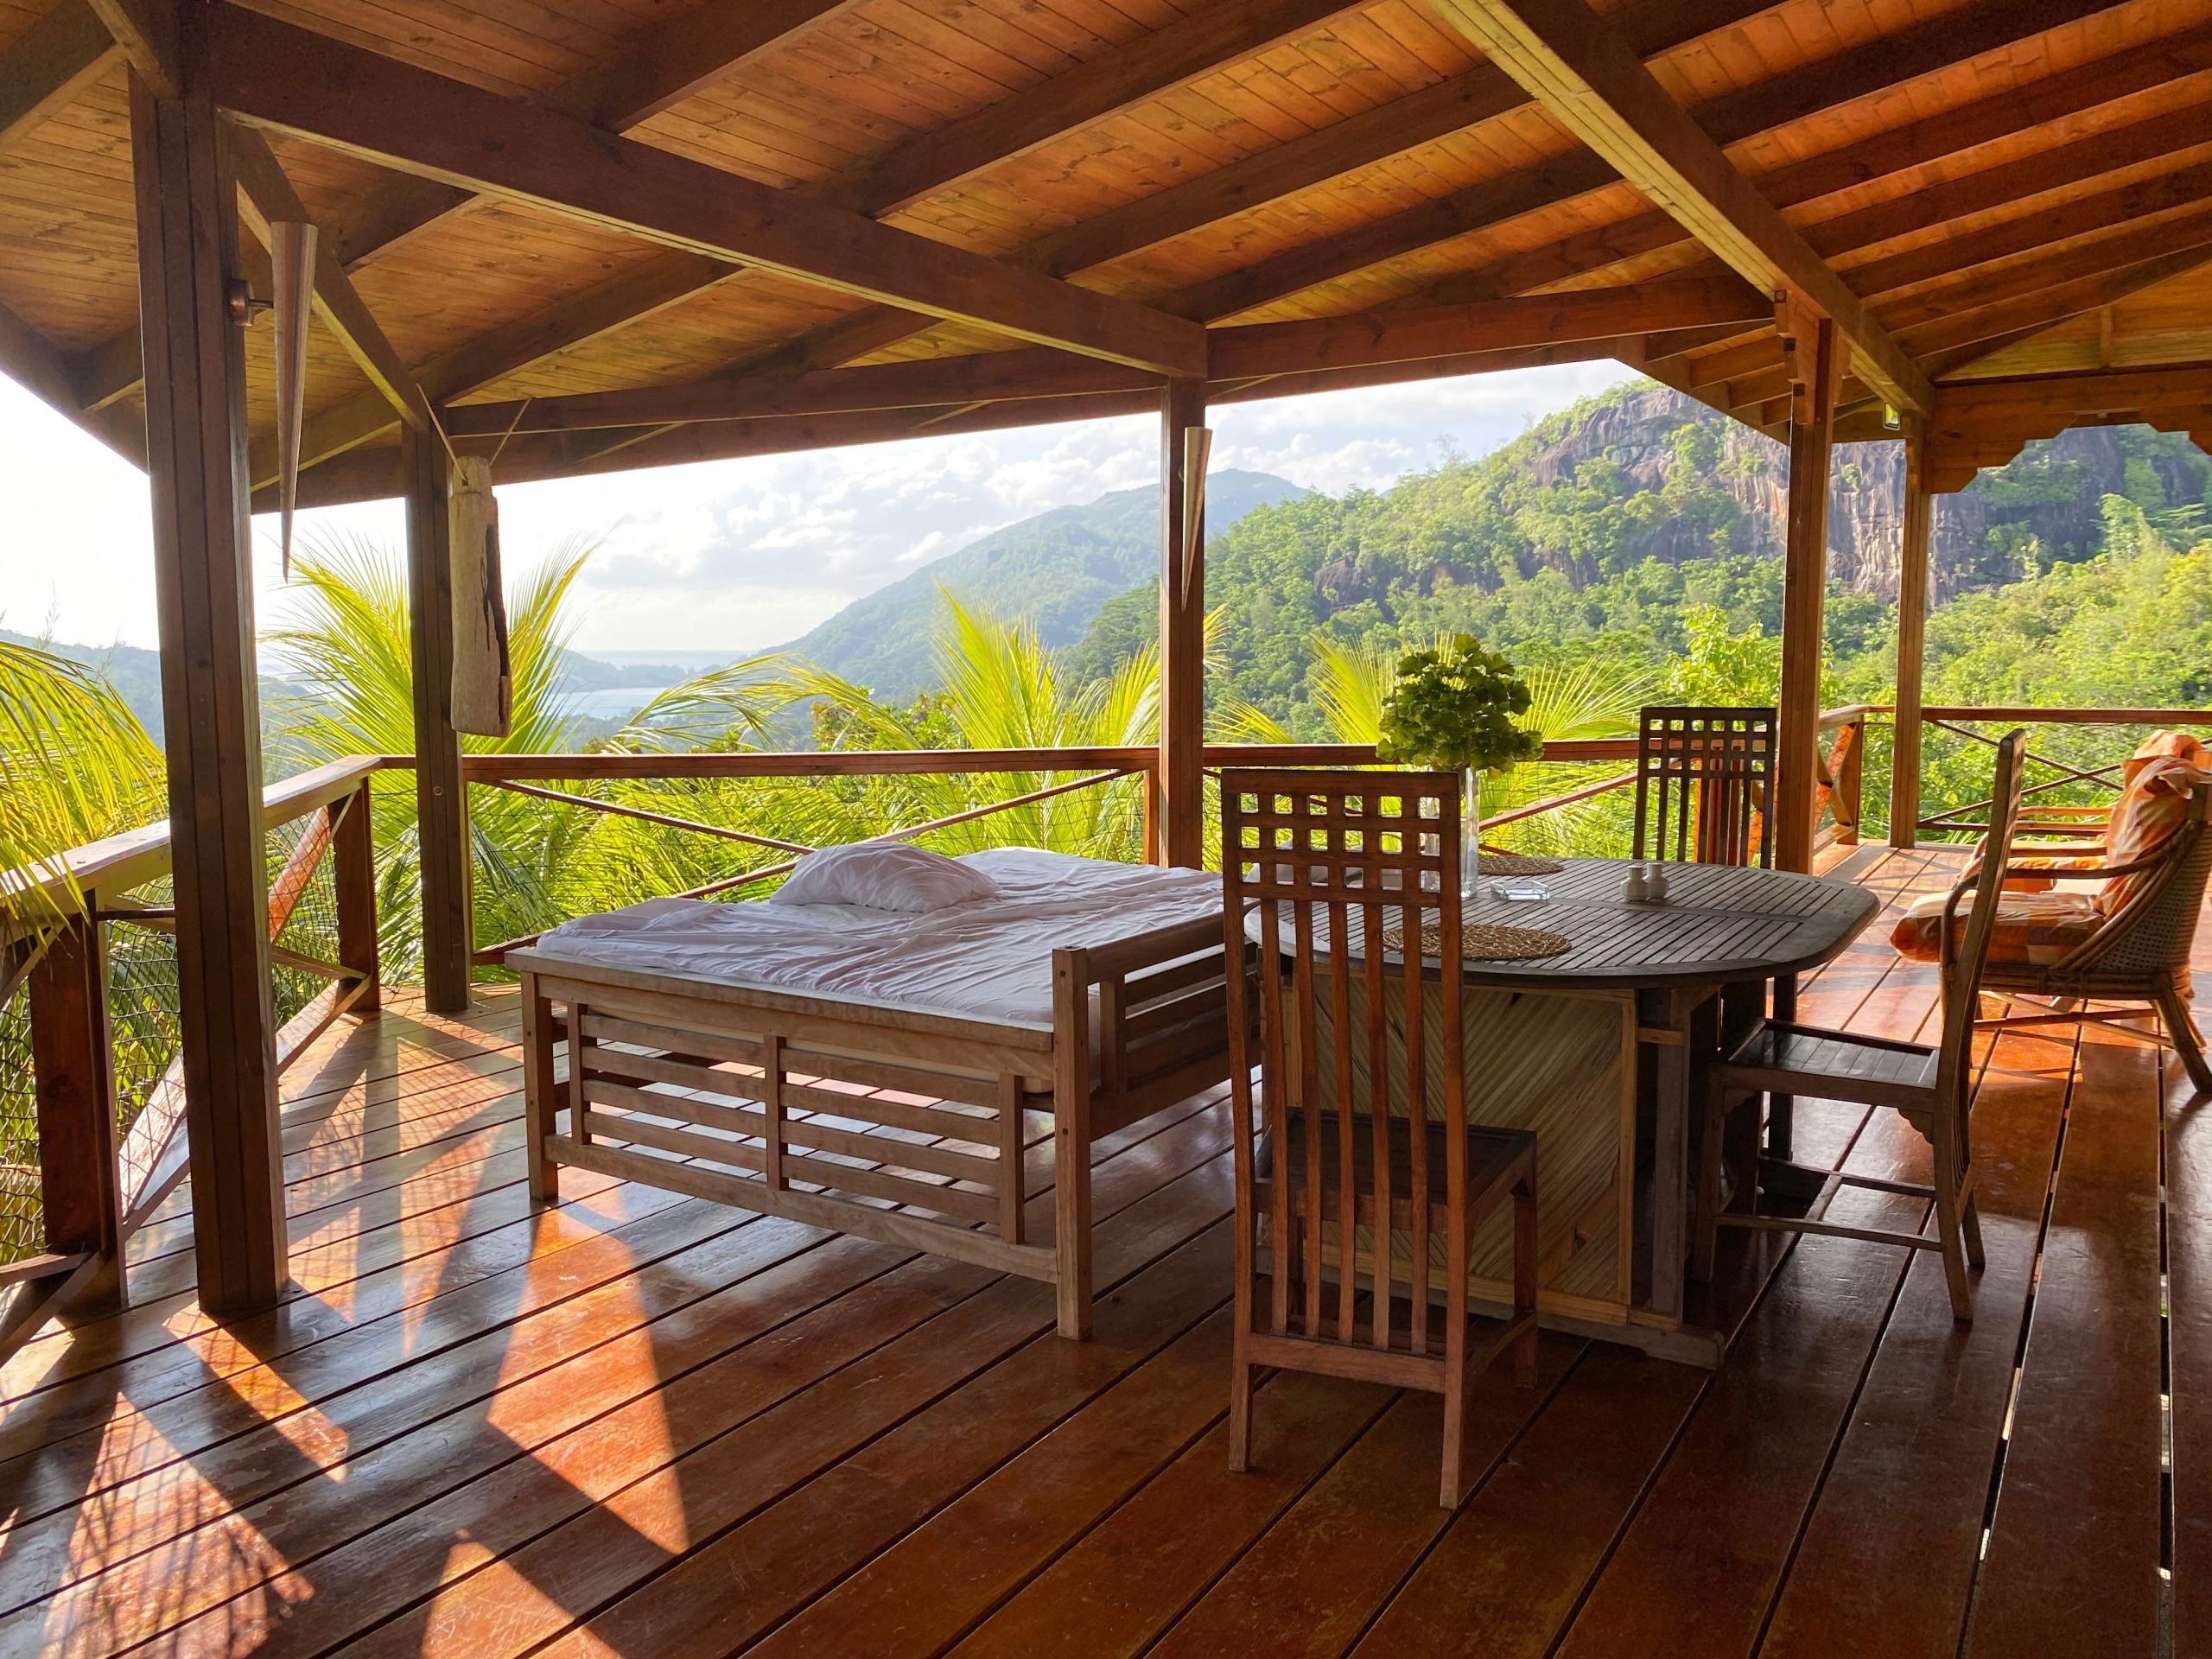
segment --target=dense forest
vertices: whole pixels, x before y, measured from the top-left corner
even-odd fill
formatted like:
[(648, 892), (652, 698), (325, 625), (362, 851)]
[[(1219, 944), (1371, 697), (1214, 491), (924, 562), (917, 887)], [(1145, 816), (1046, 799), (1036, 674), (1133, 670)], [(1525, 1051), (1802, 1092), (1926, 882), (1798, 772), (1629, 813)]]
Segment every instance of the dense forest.
[[(1736, 691), (1758, 697), (1781, 618), (1783, 460), (1779, 446), (1671, 391), (1641, 382), (1586, 400), (1481, 460), (1452, 458), (1385, 491), (1311, 496), (1250, 512), (1211, 545), (1207, 601), (1222, 613), (1211, 702), (1260, 709), (1305, 739), (1330, 734), (1313, 676), (1320, 642), (1386, 654), (1443, 632), (1465, 631), (1523, 663), (1600, 661), (1642, 665), (1653, 684), (1694, 695), (1700, 677), (1749, 677)], [(2115, 427), (2082, 430), (2038, 444), (1937, 505), (1932, 553), (1936, 606), (1929, 633), (1929, 695), (1941, 702), (2201, 705), (2212, 687), (2211, 462), (2183, 436)], [(1892, 443), (1840, 448), (1831, 506), (1832, 576), (1825, 625), (1833, 700), (1883, 700), (1893, 686), (1899, 447)], [(1156, 595), (1147, 588), (1109, 603), (1068, 658), (1073, 677), (1103, 672), (1156, 634)]]

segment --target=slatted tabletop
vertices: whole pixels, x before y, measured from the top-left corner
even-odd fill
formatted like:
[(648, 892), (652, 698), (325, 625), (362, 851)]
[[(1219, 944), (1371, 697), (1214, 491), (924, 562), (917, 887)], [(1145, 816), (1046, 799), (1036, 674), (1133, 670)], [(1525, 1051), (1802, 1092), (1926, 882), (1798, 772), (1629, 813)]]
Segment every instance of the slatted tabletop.
[[(1694, 987), (1803, 972), (1833, 959), (1867, 926), (1879, 908), (1874, 895), (1850, 882), (1830, 877), (1726, 866), (1669, 865), (1666, 903), (1629, 903), (1620, 894), (1629, 862), (1612, 859), (1575, 859), (1541, 880), (1552, 896), (1541, 902), (1505, 900), (1491, 896), (1488, 877), (1464, 908), (1466, 924), (1540, 929), (1566, 936), (1572, 948), (1555, 957), (1517, 963), (1467, 961), (1467, 977), (1478, 982), (1539, 988), (1656, 987)], [(1347, 918), (1355, 956), (1361, 947), (1358, 917)], [(1317, 936), (1326, 948), (1326, 920), (1317, 920)]]

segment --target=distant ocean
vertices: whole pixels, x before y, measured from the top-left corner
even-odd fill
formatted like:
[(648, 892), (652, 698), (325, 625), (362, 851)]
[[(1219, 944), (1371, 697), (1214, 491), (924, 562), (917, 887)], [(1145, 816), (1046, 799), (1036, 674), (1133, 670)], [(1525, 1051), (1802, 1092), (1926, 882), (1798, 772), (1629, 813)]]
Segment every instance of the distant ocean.
[(635, 713), (660, 695), (665, 687), (616, 687), (571, 693), (569, 699), (575, 714), (597, 720), (620, 721)]

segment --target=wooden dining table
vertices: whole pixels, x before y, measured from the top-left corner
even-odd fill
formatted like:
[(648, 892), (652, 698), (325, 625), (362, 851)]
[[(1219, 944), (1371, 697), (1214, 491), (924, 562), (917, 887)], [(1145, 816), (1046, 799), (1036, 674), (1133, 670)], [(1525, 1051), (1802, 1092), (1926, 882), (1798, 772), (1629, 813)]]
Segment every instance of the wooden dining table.
[[(1541, 1194), (1540, 1301), (1547, 1323), (1700, 1363), (1718, 1364), (1727, 1333), (1685, 1317), (1683, 1280), (1689, 1238), (1692, 1102), (1700, 1061), (1765, 1013), (1773, 988), (1835, 958), (1874, 919), (1875, 896), (1846, 880), (1737, 867), (1669, 864), (1664, 902), (1631, 902), (1623, 895), (1627, 861), (1573, 858), (1539, 880), (1548, 896), (1531, 901), (1497, 898), (1485, 873), (1464, 904), (1467, 925), (1527, 927), (1564, 936), (1569, 948), (1538, 960), (1465, 962), (1465, 1020), (1470, 1119), (1537, 1133)], [(1355, 975), (1364, 951), (1352, 913), (1346, 953)], [(1402, 1003), (1389, 999), (1388, 1018), (1402, 1020)], [(1477, 1284), (1485, 1281), (1484, 1260), (1477, 1252)]]

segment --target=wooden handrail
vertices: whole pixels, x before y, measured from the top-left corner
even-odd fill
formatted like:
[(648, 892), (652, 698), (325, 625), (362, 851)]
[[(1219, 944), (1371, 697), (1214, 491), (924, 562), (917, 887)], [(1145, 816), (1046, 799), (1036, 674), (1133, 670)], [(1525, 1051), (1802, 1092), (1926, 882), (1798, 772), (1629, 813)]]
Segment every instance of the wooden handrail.
[[(168, 820), (164, 819), (66, 851), (47, 870), (0, 872), (0, 893), (21, 895), (9, 908), (21, 909), (24, 899), (67, 911), (76, 908), (75, 894), (98, 887), (123, 893), (169, 873), (170, 837)], [(411, 766), (411, 757), (356, 756), (329, 763), (268, 786), (264, 793), (263, 827), (264, 831), (296, 820), (352, 793), (372, 773), (397, 766)]]
[(669, 753), (471, 753), (462, 756), (462, 774), (467, 781), (487, 783), (509, 779), (767, 779), (788, 777), (866, 777), (1148, 769), (1157, 765), (1158, 750), (1148, 746), (984, 750), (683, 752)]

